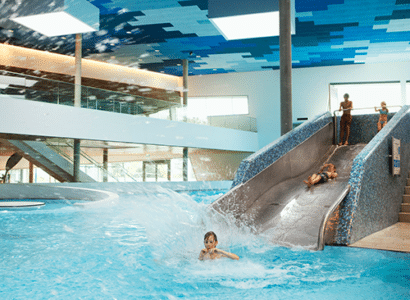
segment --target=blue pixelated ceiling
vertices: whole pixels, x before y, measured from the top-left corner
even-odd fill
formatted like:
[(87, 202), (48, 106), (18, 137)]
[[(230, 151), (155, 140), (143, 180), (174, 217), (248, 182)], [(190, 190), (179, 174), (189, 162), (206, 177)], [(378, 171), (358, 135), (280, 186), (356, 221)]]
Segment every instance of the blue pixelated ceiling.
[[(100, 9), (100, 31), (83, 35), (83, 56), (122, 65), (182, 76), (182, 59), (189, 59), (189, 75), (255, 71), (279, 68), (279, 37), (273, 37), (226, 41), (208, 19), (208, 0), (88, 0)], [(410, 60), (410, 0), (295, 0), (296, 33), (292, 38), (292, 52), (293, 68), (304, 67), (327, 66)], [(28, 0), (7, 0), (0, 3), (0, 42), (71, 55), (74, 51), (74, 36), (48, 38), (8, 20), (21, 3), (29, 4)]]

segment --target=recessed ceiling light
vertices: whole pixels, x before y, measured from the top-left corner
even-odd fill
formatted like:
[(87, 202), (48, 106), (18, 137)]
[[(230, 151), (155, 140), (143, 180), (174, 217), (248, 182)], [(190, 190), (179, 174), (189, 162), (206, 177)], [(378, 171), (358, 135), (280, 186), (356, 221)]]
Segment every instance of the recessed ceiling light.
[[(247, 1), (227, 0), (222, 1), (218, 0), (208, 0), (208, 15), (209, 19), (222, 35), (228, 40), (275, 36), (279, 36), (279, 0), (253, 0), (251, 7)], [(291, 0), (291, 19), (292, 35), (295, 31), (294, 10), (294, 0)]]
[[(88, 32), (97, 31), (99, 28), (99, 9), (86, 0), (66, 0), (54, 1), (52, 6), (47, 4), (47, 1), (39, 0), (30, 0), (30, 11), (25, 7), (16, 10), (16, 17), (10, 19), (46, 36), (56, 36)], [(26, 12), (22, 10), (26, 8)]]
[[(38, 32), (49, 37), (54, 36), (67, 35), (77, 33), (83, 33), (97, 30), (67, 13), (63, 12), (57, 12), (55, 13), (50, 13), (38, 15), (22, 17), (18, 17), (13, 19), (12, 20)], [(52, 24), (58, 24), (58, 26), (50, 25)]]
[(268, 12), (266, 13), (262, 13), (246, 15), (235, 16), (216, 18), (210, 20), (218, 30), (227, 40), (231, 40), (251, 38), (274, 36), (279, 36), (279, 12)]

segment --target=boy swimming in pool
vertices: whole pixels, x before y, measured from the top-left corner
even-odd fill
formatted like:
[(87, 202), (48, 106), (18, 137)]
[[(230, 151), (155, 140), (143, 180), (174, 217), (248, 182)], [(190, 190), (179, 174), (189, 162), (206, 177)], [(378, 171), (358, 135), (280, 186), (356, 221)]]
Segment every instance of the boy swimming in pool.
[(201, 250), (199, 257), (199, 260), (218, 259), (223, 257), (227, 257), (235, 260), (239, 260), (238, 256), (232, 253), (227, 252), (223, 250), (217, 249), (216, 247), (218, 243), (216, 234), (214, 232), (210, 231), (205, 234), (204, 238), (204, 242), (205, 248)]

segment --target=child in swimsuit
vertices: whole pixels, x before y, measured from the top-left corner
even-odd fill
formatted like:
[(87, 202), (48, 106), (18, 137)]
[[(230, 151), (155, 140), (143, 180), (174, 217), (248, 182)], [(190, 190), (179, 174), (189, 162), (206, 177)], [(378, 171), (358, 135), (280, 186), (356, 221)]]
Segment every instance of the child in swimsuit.
[[(336, 173), (336, 169), (333, 164), (329, 163), (330, 164), (325, 164), (320, 170), (318, 174), (314, 174), (311, 176), (309, 176), (307, 181), (303, 181), (308, 185), (308, 188), (315, 184), (327, 182), (330, 179), (336, 178), (339, 175)], [(324, 171), (327, 167), (328, 169), (329, 170), (325, 171)]]
[(378, 132), (383, 128), (384, 128), (387, 123), (387, 115), (389, 111), (386, 106), (386, 102), (382, 101), (381, 104), (382, 109), (377, 110), (377, 107), (375, 107), (375, 111), (380, 113), (379, 119), (377, 124)]
[(218, 258), (227, 257), (235, 260), (239, 260), (238, 256), (232, 253), (227, 252), (216, 248), (216, 247), (218, 243), (216, 234), (214, 232), (210, 231), (205, 234), (204, 238), (204, 242), (205, 248), (201, 250), (199, 257), (199, 260), (218, 259)]

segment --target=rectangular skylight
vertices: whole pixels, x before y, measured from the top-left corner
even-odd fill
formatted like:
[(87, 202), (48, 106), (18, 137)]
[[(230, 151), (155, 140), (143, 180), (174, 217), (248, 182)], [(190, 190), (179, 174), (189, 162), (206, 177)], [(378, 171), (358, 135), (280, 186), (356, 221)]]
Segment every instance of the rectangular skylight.
[(29, 16), (17, 17), (12, 20), (40, 33), (46, 36), (56, 36), (65, 35), (95, 31), (96, 29), (79, 20), (68, 13), (62, 11), (60, 12), (55, 12)]
[(210, 19), (210, 20), (218, 30), (227, 40), (231, 40), (260, 37), (277, 36), (279, 35), (279, 11), (273, 12), (257, 13), (255, 14), (243, 15), (215, 18)]

